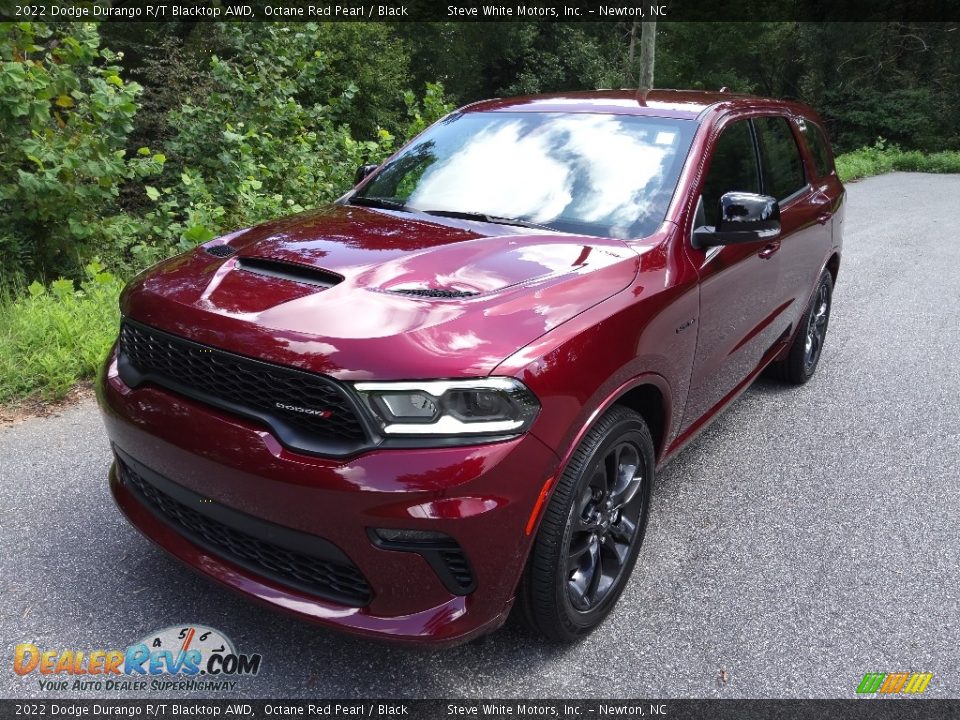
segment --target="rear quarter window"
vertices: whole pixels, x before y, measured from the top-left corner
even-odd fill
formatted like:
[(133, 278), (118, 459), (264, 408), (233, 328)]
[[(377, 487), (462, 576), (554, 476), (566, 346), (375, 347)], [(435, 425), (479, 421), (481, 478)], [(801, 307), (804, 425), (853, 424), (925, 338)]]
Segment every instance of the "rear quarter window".
[(816, 124), (804, 119), (799, 125), (814, 162), (817, 177), (824, 177), (830, 174), (833, 170), (832, 154), (824, 131)]

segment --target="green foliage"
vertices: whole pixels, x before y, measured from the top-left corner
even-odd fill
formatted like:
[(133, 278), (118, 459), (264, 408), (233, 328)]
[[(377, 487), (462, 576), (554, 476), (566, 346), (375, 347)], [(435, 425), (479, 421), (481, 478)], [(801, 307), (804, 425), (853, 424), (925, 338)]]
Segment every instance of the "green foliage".
[(778, 58), (788, 53), (795, 44), (793, 23), (774, 23), (726, 22), (721, 25), (709, 26), (714, 32), (706, 32), (705, 23), (668, 23), (658, 31), (656, 74), (656, 86), (710, 90), (716, 91), (725, 86), (734, 91), (770, 95), (783, 94), (778, 90), (788, 82), (785, 73), (796, 67), (797, 63), (779, 62)]
[[(0, 189), (0, 289), (59, 275), (80, 277), (83, 264), (96, 254), (123, 275), (226, 231), (321, 204), (348, 190), (358, 164), (380, 161), (398, 144), (449, 110), (440, 85), (428, 83), (422, 101), (407, 89), (409, 56), (387, 25), (359, 23), (293, 24), (170, 24), (170, 29), (136, 25), (132, 29), (104, 28), (111, 38), (135, 54), (131, 60), (102, 47), (97, 25), (21, 23), (0, 26)], [(136, 118), (144, 90), (140, 84), (123, 79), (122, 64), (148, 83), (145, 116)]]
[[(103, 23), (99, 28), (105, 45), (123, 53), (126, 74), (144, 88), (137, 99), (139, 107), (129, 147), (149, 146), (161, 148), (180, 130), (169, 123), (169, 113), (188, 100), (200, 103), (207, 97), (210, 88), (209, 65), (211, 56), (224, 51), (228, 47), (220, 25), (213, 23), (165, 23)], [(137, 201), (141, 199), (135, 188), (129, 187), (130, 192), (123, 195), (125, 206), (138, 207)]]
[[(831, 118), (836, 129), (834, 140), (840, 147), (861, 147), (879, 134), (895, 142), (923, 149), (938, 149), (943, 147), (947, 139), (942, 134), (933, 97), (930, 91), (924, 88), (899, 89), (880, 94), (869, 94), (860, 92), (854, 88), (847, 88), (825, 92), (821, 106), (823, 112)], [(949, 144), (957, 144), (954, 139)]]
[(17, 300), (0, 302), (0, 404), (35, 394), (48, 401), (63, 397), (78, 380), (92, 376), (115, 338), (119, 317), (117, 301), (122, 282), (95, 261), (85, 267), (85, 277), (77, 290), (74, 281), (61, 278), (45, 286), (35, 280)]
[(843, 181), (852, 181), (866, 177), (897, 171), (940, 173), (960, 173), (960, 151), (943, 151), (926, 154), (916, 150), (905, 151), (896, 145), (890, 145), (882, 138), (878, 138), (874, 145), (837, 156), (835, 162), (838, 174)]
[[(185, 249), (227, 230), (302, 210), (332, 200), (351, 187), (357, 165), (381, 160), (395, 149), (396, 137), (388, 128), (376, 126), (366, 138), (357, 140), (349, 119), (364, 116), (365, 99), (356, 83), (344, 80), (342, 66), (352, 67), (361, 56), (348, 58), (344, 48), (360, 49), (384, 45), (383, 27), (349, 23), (284, 25), (271, 23), (262, 26), (234, 25), (222, 29), (227, 45), (244, 49), (227, 57), (211, 56), (206, 95), (202, 102), (189, 98), (170, 112), (169, 125), (180, 129), (165, 145), (169, 160), (161, 182), (143, 187), (149, 208), (144, 214), (143, 240), (131, 249), (141, 264), (152, 261), (176, 249)], [(390, 113), (382, 114), (407, 137), (449, 110), (439, 85), (428, 84), (422, 102), (410, 91), (397, 91), (396, 102), (402, 102), (407, 116), (401, 125)], [(356, 75), (363, 84), (372, 84), (369, 67)], [(383, 68), (388, 85), (395, 73)], [(394, 61), (403, 68), (402, 57)]]
[(591, 26), (551, 24), (539, 28), (535, 25), (522, 26), (516, 37), (521, 41), (507, 49), (507, 56), (517, 68), (516, 78), (504, 86), (502, 94), (515, 95), (562, 91), (577, 88), (592, 89), (622, 84), (617, 50), (626, 47), (626, 43), (620, 43), (616, 33), (609, 32), (598, 35)]
[[(281, 26), (271, 23), (251, 31), (244, 29), (237, 33), (236, 51), (241, 54), (249, 54), (251, 38), (260, 45), (253, 50), (281, 55), (290, 54), (292, 44), (295, 54), (317, 57), (320, 62), (304, 63), (311, 73), (297, 78), (297, 100), (306, 107), (331, 104), (330, 111), (335, 124), (348, 124), (355, 138), (376, 138), (382, 127), (393, 135), (405, 136), (408, 129), (406, 107), (402, 100), (405, 90), (410, 87), (409, 57), (406, 45), (399, 41), (390, 26), (377, 23), (334, 22)], [(349, 103), (334, 102), (341, 97), (349, 97)]]
[(405, 138), (410, 139), (444, 116), (451, 112), (455, 106), (446, 100), (442, 84), (426, 82), (423, 98), (419, 100), (412, 91), (404, 91), (403, 97), (406, 107), (408, 122), (403, 132)]
[(805, 72), (796, 94), (818, 108), (827, 120), (835, 143), (842, 150), (851, 150), (868, 144), (880, 135), (901, 146), (928, 152), (960, 148), (960, 118), (955, 110), (960, 102), (960, 38), (948, 23), (853, 23), (802, 26), (798, 35), (803, 41), (802, 52), (814, 62)]
[(99, 248), (110, 247), (119, 242), (116, 200), (120, 183), (157, 172), (161, 164), (156, 156), (126, 158), (125, 142), (132, 129), (139, 86), (122, 81), (116, 55), (100, 47), (96, 26), (90, 24), (65, 24), (54, 30), (40, 23), (0, 24), (0, 200), (3, 205), (0, 223), (0, 283), (8, 286), (18, 278), (76, 272), (82, 260)]
[(394, 29), (409, 48), (411, 57), (411, 73), (416, 85), (440, 79), (459, 105), (488, 97), (621, 86), (626, 85), (623, 64), (627, 47), (624, 25), (611, 23), (470, 22), (466, 23), (445, 22), (428, 24), (402, 23)]

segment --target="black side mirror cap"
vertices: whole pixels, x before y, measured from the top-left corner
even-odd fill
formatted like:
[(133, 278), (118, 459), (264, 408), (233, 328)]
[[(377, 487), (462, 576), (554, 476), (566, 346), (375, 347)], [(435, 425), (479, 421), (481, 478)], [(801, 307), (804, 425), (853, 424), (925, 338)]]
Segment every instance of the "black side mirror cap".
[(358, 167), (355, 176), (355, 186), (361, 182), (378, 168), (379, 166), (375, 164), (366, 164)]
[(711, 246), (770, 241), (779, 237), (781, 229), (779, 204), (775, 198), (759, 194), (738, 192), (727, 192), (720, 198), (719, 221), (715, 229), (705, 226), (694, 229), (692, 241), (695, 248), (703, 248)]

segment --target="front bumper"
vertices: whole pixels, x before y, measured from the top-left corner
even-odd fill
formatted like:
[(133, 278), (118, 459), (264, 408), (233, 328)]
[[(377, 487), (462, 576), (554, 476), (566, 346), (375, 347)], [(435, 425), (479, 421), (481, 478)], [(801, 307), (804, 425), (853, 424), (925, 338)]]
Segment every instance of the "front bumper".
[[(348, 459), (328, 459), (294, 453), (280, 445), (268, 431), (239, 418), (149, 385), (132, 391), (118, 378), (115, 358), (109, 359), (98, 381), (98, 396), (108, 435), (118, 453), (203, 501), (195, 510), (204, 514), (219, 506), (225, 513), (244, 514), (303, 536), (321, 538), (349, 559), (370, 585), (370, 601), (360, 607), (335, 602), (256, 571), (198, 542), (161, 517), (120, 477), (115, 464), (109, 479), (115, 501), (133, 525), (167, 552), (209, 577), (270, 606), (330, 627), (373, 637), (439, 645), (461, 642), (498, 628), (507, 617), (532, 538), (525, 531), (544, 482), (556, 472), (557, 456), (532, 435), (490, 445), (408, 450), (377, 450)], [(456, 540), (468, 559), (476, 587), (466, 595), (453, 593), (421, 554), (377, 547), (369, 533), (372, 528), (415, 530), (442, 533)]]

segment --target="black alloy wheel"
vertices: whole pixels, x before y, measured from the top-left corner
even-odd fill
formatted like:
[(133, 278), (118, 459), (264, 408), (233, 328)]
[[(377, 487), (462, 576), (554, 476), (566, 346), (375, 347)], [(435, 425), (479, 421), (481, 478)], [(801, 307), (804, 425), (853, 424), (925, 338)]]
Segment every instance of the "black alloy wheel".
[(806, 333), (804, 363), (807, 374), (812, 375), (819, 360), (826, 334), (830, 307), (830, 298), (829, 289), (826, 283), (821, 282), (818, 286), (812, 305), (808, 314)]
[(629, 557), (632, 544), (636, 541), (640, 515), (644, 509), (644, 494), (639, 492), (643, 483), (641, 451), (636, 442), (629, 438), (609, 449), (601, 460), (594, 463), (589, 483), (584, 486), (574, 507), (573, 522), (567, 547), (568, 567), (568, 593), (571, 604), (578, 612), (586, 612), (599, 605), (617, 584)]
[(518, 590), (517, 608), (527, 626), (551, 641), (568, 642), (587, 635), (607, 617), (625, 588), (644, 538), (655, 466), (655, 457), (652, 437), (642, 415), (628, 408), (616, 405), (597, 421), (580, 443), (560, 478), (545, 511)]
[(795, 336), (785, 359), (773, 365), (773, 371), (781, 380), (793, 384), (804, 384), (813, 377), (821, 358), (829, 322), (832, 302), (833, 278), (829, 271), (825, 270), (821, 276), (809, 305), (799, 324), (799, 329)]

